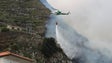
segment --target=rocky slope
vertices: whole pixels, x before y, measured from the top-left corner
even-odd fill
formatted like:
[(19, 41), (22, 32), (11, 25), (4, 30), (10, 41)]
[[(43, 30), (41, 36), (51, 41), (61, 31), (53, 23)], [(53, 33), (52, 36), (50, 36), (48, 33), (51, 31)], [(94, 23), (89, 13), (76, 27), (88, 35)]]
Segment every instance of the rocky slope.
[[(70, 60), (67, 57), (63, 52), (62, 49), (61, 50), (58, 44), (57, 46), (55, 39), (51, 38), (46, 38), (44, 37), (45, 33), (45, 24), (47, 20), (49, 17), (50, 11), (43, 5), (42, 4), (39, 0), (0, 0), (0, 51), (10, 51), (18, 54), (21, 55), (34, 59), (36, 63), (69, 63)], [(10, 26), (10, 27), (7, 26), (11, 25)]]

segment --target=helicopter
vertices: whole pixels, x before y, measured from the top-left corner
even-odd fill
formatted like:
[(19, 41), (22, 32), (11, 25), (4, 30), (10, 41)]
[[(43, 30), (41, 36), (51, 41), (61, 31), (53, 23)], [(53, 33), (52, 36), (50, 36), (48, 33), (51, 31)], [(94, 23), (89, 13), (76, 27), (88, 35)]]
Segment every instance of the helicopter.
[(57, 11), (52, 14), (59, 15), (69, 15), (70, 13), (71, 12), (64, 13), (58, 10), (59, 11)]

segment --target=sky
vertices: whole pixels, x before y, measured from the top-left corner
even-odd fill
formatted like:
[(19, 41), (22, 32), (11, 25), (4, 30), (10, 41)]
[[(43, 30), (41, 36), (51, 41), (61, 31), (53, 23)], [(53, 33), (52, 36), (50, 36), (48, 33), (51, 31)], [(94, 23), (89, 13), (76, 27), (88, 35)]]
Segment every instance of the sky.
[(66, 16), (62, 16), (62, 17), (60, 16), (65, 22), (66, 23), (73, 28), (80, 34), (88, 38), (89, 42), (88, 44), (87, 42), (88, 47), (89, 47), (94, 50), (99, 50), (103, 54), (111, 58), (112, 58), (112, 32), (111, 34), (112, 30), (112, 6), (111, 8), (112, 4), (111, 5), (112, 1), (112, 0), (47, 0), (51, 6), (52, 6), (57, 9), (61, 10), (62, 12), (66, 12), (70, 11), (71, 13), (70, 15)]
[(103, 41), (110, 42), (112, 41), (112, 32), (111, 34), (112, 30), (112, 17), (111, 19), (112, 13), (112, 9), (111, 4), (112, 6), (111, 2), (112, 2), (111, 0), (47, 0), (53, 7), (58, 9), (64, 12), (66, 12), (70, 11), (72, 13), (70, 14), (72, 15), (63, 17), (65, 21), (66, 22), (80, 33), (85, 36), (89, 38), (91, 40)]

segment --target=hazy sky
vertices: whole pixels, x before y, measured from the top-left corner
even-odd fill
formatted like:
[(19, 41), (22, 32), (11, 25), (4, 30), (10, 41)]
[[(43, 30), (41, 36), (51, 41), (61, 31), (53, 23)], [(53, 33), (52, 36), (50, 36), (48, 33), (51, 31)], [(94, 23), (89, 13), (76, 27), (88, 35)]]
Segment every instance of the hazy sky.
[[(62, 17), (65, 22), (69, 25), (71, 26), (81, 34), (88, 38), (90, 41), (90, 43), (89, 44), (91, 48), (100, 50), (100, 51), (104, 52), (104, 50), (106, 50), (104, 54), (108, 55), (109, 56), (112, 57), (112, 0), (47, 0), (53, 7), (58, 9), (64, 12), (70, 11), (72, 13), (68, 16), (64, 16)], [(111, 54), (109, 55), (107, 54)]]
[[(65, 21), (69, 23), (68, 24), (75, 28), (76, 30), (90, 39), (96, 40), (100, 41), (100, 40), (109, 42), (112, 41), (112, 32), (111, 34), (112, 30), (112, 9), (111, 5), (112, 1), (110, 0), (48, 0), (48, 1), (53, 7), (63, 11), (65, 12), (70, 11), (71, 13), (71, 15), (70, 16), (66, 16), (64, 17)], [(66, 17), (68, 18), (65, 19), (65, 17)]]

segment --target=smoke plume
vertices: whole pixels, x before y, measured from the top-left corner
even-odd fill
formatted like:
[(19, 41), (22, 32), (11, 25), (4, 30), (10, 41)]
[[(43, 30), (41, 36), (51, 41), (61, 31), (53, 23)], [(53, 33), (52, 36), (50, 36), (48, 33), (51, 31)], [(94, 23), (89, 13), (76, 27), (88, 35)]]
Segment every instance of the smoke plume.
[[(112, 17), (111, 19), (112, 13), (112, 9), (111, 5), (112, 1), (110, 0), (47, 0), (49, 4), (55, 8), (56, 8), (62, 11), (62, 12), (66, 12), (70, 11), (71, 13), (70, 15), (64, 16), (56, 16), (52, 15), (50, 16), (51, 18), (47, 25), (48, 30), (46, 36), (51, 37), (55, 37), (62, 48), (69, 58), (73, 59), (73, 62), (76, 63), (76, 62), (79, 63), (112, 63), (112, 59), (111, 61), (112, 55), (112, 32)], [(56, 20), (59, 24), (56, 26), (55, 25), (55, 24)], [(56, 31), (56, 35), (55, 36), (55, 31)], [(54, 29), (56, 28), (56, 30)]]

